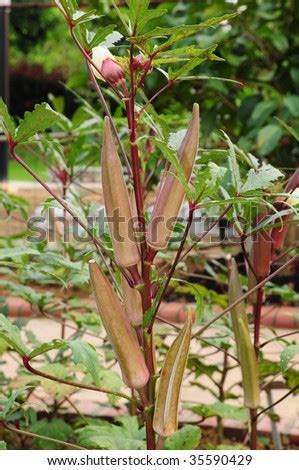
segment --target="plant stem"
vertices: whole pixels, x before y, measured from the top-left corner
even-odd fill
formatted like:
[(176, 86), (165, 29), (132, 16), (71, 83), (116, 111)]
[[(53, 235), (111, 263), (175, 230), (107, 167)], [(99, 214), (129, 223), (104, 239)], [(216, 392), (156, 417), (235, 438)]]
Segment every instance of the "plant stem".
[(72, 449), (81, 450), (86, 450), (86, 448), (69, 443), (53, 438), (46, 436), (40, 435), (27, 431), (19, 429), (16, 428), (9, 425), (2, 421), (0, 421), (0, 427), (2, 427), (7, 430), (13, 433), (15, 433), (19, 435), (37, 439), (39, 439), (43, 440), (68, 447)]
[(72, 381), (65, 379), (59, 378), (50, 374), (40, 371), (32, 367), (30, 363), (30, 358), (26, 357), (22, 357), (24, 367), (31, 373), (39, 376), (56, 382), (65, 384), (74, 387), (94, 391), (113, 395), (118, 397), (123, 398), (128, 401), (134, 403), (140, 410), (140, 403), (136, 401), (136, 400), (125, 394), (120, 392), (116, 392), (105, 388), (98, 387), (93, 385), (83, 384), (79, 382)]
[(251, 430), (250, 444), (251, 450), (256, 450), (257, 448), (257, 420), (256, 422), (257, 410), (255, 409), (250, 409)]

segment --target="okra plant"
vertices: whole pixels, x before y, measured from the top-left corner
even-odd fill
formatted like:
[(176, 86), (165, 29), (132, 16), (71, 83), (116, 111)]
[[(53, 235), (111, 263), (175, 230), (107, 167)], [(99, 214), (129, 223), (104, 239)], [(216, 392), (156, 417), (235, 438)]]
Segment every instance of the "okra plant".
[[(227, 362), (230, 358), (241, 370), (243, 403), (248, 412), (251, 448), (257, 448), (257, 420), (267, 409), (261, 407), (260, 399), (262, 384), (259, 369), (262, 359), (260, 335), (262, 306), (265, 301), (265, 290), (272, 279), (298, 260), (297, 245), (290, 247), (283, 258), (284, 241), (289, 227), (297, 222), (299, 175), (298, 168), (284, 189), (284, 174), (267, 163), (261, 163), (253, 155), (245, 153), (232, 143), (227, 135), (222, 135), (226, 149), (212, 150), (202, 149), (200, 145), (200, 103), (195, 102), (192, 110), (188, 110), (188, 128), (174, 133), (154, 108), (155, 101), (182, 80), (208, 79), (199, 75), (197, 69), (205, 61), (222, 60), (215, 54), (216, 44), (204, 49), (191, 39), (203, 29), (225, 25), (234, 19), (238, 12), (211, 19), (200, 24), (151, 29), (151, 21), (165, 14), (163, 7), (151, 8), (149, 0), (128, 0), (123, 8), (112, 2), (119, 17), (122, 33), (118, 32), (113, 25), (103, 27), (96, 11), (80, 11), (75, 0), (57, 0), (56, 4), (64, 17), (75, 45), (81, 53), (105, 116), (101, 131), (101, 165), (101, 181), (109, 239), (100, 236), (95, 228), (89, 226), (83, 214), (76, 211), (63, 192), (60, 196), (29, 167), (20, 155), (20, 149), (47, 129), (56, 127), (68, 132), (69, 120), (46, 104), (39, 105), (16, 126), (4, 103), (0, 100), (0, 121), (8, 140), (11, 157), (30, 173), (62, 207), (65, 215), (73, 218), (88, 235), (93, 248), (84, 253), (89, 265), (90, 281), (99, 315), (121, 372), (123, 383), (130, 391), (126, 393), (107, 389), (96, 384), (80, 383), (37, 369), (32, 363), (39, 355), (68, 347), (64, 337), (30, 350), (23, 344), (18, 329), (2, 316), (0, 322), (0, 337), (19, 354), (27, 371), (42, 378), (67, 385), (120, 397), (128, 401), (131, 413), (136, 415), (145, 426), (147, 449), (163, 449), (168, 439), (177, 433), (182, 386), (187, 370), (197, 380), (202, 380), (196, 369), (196, 345), (207, 343), (225, 356), (224, 373), (228, 370)], [(179, 278), (180, 269), (191, 252), (200, 256), (205, 239), (223, 218), (227, 219), (234, 232), (232, 243), (225, 247), (226, 259), (223, 271), (229, 279), (227, 294), (228, 302), (218, 314), (186, 313), (184, 326), (180, 328), (160, 315), (161, 306), (169, 287), (195, 289), (189, 282)], [(156, 344), (159, 339), (156, 327), (163, 322), (176, 332), (162, 362)], [(229, 338), (234, 337), (232, 353), (228, 343), (204, 339), (203, 333), (220, 323)], [(105, 96), (112, 96), (120, 106), (127, 128), (120, 133)], [(199, 235), (191, 232), (198, 213), (214, 216)], [(148, 77), (152, 74), (160, 74), (161, 88), (150, 95), (146, 95)], [(239, 246), (246, 269), (241, 276), (230, 246)], [(70, 176), (65, 165), (60, 165), (55, 174), (65, 187)], [(96, 362), (94, 350), (86, 351), (91, 369)], [(288, 351), (290, 360), (295, 356), (298, 346), (291, 344)], [(4, 413), (0, 421), (3, 428), (11, 430)], [(188, 211), (187, 219), (182, 222), (180, 215), (186, 206)], [(49, 138), (50, 152), (58, 149), (56, 143)], [(149, 190), (153, 195), (153, 205), (150, 211), (148, 200)], [(290, 389), (295, 393), (298, 388), (298, 377)], [(116, 43), (120, 54), (111, 53)], [(222, 387), (220, 401), (225, 401)], [(76, 345), (71, 347), (76, 358)], [(198, 413), (204, 416), (203, 408)], [(97, 29), (91, 27), (97, 22)]]

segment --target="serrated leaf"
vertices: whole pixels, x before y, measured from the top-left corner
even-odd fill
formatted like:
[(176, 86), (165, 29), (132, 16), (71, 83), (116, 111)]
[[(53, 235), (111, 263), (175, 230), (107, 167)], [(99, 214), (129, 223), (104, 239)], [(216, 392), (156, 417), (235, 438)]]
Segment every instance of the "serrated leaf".
[(9, 393), (9, 395), (3, 399), (0, 400), (1, 411), (0, 412), (0, 420), (5, 420), (9, 414), (10, 414), (14, 411), (16, 407), (16, 403), (19, 399), (19, 398), (23, 397), (25, 392), (29, 390), (32, 387), (23, 387), (21, 388), (13, 391)]
[(78, 340), (74, 340), (69, 342), (69, 346), (73, 353), (73, 357), (75, 364), (82, 364), (87, 370), (91, 376), (95, 384), (99, 386), (101, 377), (100, 376), (100, 367), (99, 358), (98, 354), (94, 348), (94, 347), (87, 343)]
[(74, 25), (78, 25), (91, 21), (95, 19), (99, 19), (101, 17), (100, 16), (96, 14), (96, 10), (92, 10), (88, 12), (84, 12), (79, 10), (76, 10), (71, 16), (72, 21)]
[(218, 58), (218, 57), (211, 53), (207, 53), (206, 57), (196, 58), (190, 59), (181, 67), (179, 69), (173, 70), (170, 67), (168, 70), (168, 78), (170, 81), (174, 81), (181, 77), (183, 77), (193, 70), (202, 63), (207, 60), (222, 60)]
[(249, 170), (246, 181), (239, 192), (243, 193), (260, 189), (266, 189), (272, 186), (273, 182), (280, 178), (284, 176), (278, 169), (269, 164), (264, 164), (256, 170), (252, 169)]
[(196, 34), (205, 29), (215, 26), (224, 21), (228, 21), (238, 15), (238, 13), (233, 13), (231, 14), (227, 14), (219, 17), (213, 18), (199, 24), (195, 25), (182, 25), (174, 27), (169, 28), (165, 28), (157, 27), (153, 30), (141, 36), (130, 37), (130, 41), (138, 45), (142, 48), (145, 48), (149, 53), (151, 50), (148, 44), (148, 40), (169, 37), (169, 39), (164, 43), (156, 48), (154, 52), (159, 52), (168, 49), (179, 40), (184, 39), (191, 36)]
[(227, 419), (239, 421), (244, 422), (248, 421), (248, 413), (247, 408), (239, 407), (221, 402), (214, 402), (216, 403), (196, 406), (191, 408), (193, 412), (203, 417), (215, 416), (219, 416), (223, 419)]
[(4, 248), (0, 249), (0, 260), (2, 260), (10, 258), (14, 259), (18, 257), (25, 256), (30, 256), (39, 255), (40, 253), (39, 251), (32, 248), (26, 247), (17, 247), (15, 248)]
[(9, 346), (17, 352), (23, 357), (28, 356), (28, 350), (21, 338), (20, 330), (17, 326), (12, 324), (10, 320), (7, 319), (4, 315), (0, 314), (0, 337), (9, 344)]
[(89, 425), (77, 431), (79, 438), (79, 442), (82, 446), (93, 449), (122, 450), (138, 450), (145, 449), (145, 432), (144, 428), (139, 428), (137, 417), (130, 416), (119, 418), (120, 426), (99, 420), (99, 425)]
[[(56, 439), (67, 442), (68, 438), (72, 435), (73, 431), (72, 427), (62, 419), (58, 418), (54, 418), (50, 421), (45, 418), (38, 421), (28, 428), (29, 431), (39, 435)], [(52, 450), (60, 449), (60, 446), (52, 442), (48, 442), (42, 439), (35, 438), (34, 441), (41, 449), (45, 449)]]
[(195, 450), (198, 446), (201, 439), (202, 433), (201, 429), (197, 426), (193, 425), (186, 425), (172, 436), (166, 438), (164, 446), (165, 450)]
[(88, 31), (87, 34), (87, 41), (90, 50), (95, 47), (103, 43), (110, 34), (114, 31), (115, 25), (108, 25), (108, 26), (101, 28), (98, 29), (96, 33)]
[(8, 111), (8, 109), (2, 98), (0, 96), (0, 127), (2, 126), (7, 135), (12, 137), (13, 139), (15, 135), (15, 133), (16, 127), (14, 121), (11, 117)]
[[(100, 386), (114, 392), (118, 392), (121, 390), (123, 383), (121, 378), (117, 372), (110, 370), (105, 370), (105, 369), (101, 371), (100, 382)], [(119, 399), (119, 397), (111, 394), (109, 394), (107, 398), (114, 407)]]
[(157, 8), (153, 10), (149, 10), (150, 0), (126, 0), (129, 8), (128, 15), (130, 19), (131, 25), (132, 30), (134, 30), (136, 34), (140, 34), (148, 22), (165, 14), (168, 10)]
[(63, 340), (57, 339), (55, 339), (49, 342), (45, 343), (44, 343), (37, 347), (32, 351), (31, 351), (29, 355), (30, 359), (32, 359), (40, 355), (50, 351), (52, 350), (63, 349), (67, 347), (68, 346), (68, 342)]
[(292, 359), (298, 354), (299, 354), (299, 345), (289, 345), (281, 352), (280, 357), (280, 363), (281, 369), (284, 373), (289, 367), (289, 364)]
[(32, 112), (25, 112), (24, 119), (20, 121), (20, 123), (16, 131), (15, 137), (15, 141), (18, 143), (26, 142), (37, 133), (45, 130), (57, 123), (61, 120), (59, 113), (55, 111), (46, 103), (40, 103), (42, 104), (37, 104)]

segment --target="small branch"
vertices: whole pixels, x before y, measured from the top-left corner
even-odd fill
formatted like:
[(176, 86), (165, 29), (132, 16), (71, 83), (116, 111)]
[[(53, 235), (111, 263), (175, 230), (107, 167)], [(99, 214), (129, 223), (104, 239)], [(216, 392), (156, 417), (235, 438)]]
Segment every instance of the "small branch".
[(138, 114), (138, 118), (144, 112), (149, 105), (153, 103), (153, 101), (157, 99), (157, 98), (171, 87), (174, 82), (173, 81), (169, 81), (168, 83), (152, 96), (145, 104), (139, 112)]
[(294, 387), (288, 392), (279, 399), (266, 408), (260, 411), (254, 418), (255, 421), (262, 415), (270, 410), (278, 404), (285, 400), (288, 396), (292, 395), (298, 388), (299, 390), (299, 385), (297, 385)]
[(30, 359), (26, 357), (23, 357), (23, 365), (29, 372), (33, 374), (56, 382), (65, 384), (73, 387), (99, 392), (108, 394), (122, 398), (133, 403), (140, 409), (140, 403), (135, 400), (129, 396), (120, 392), (116, 392), (105, 388), (101, 388), (93, 385), (84, 384), (56, 377), (52, 375), (38, 370), (32, 367), (30, 363)]
[(185, 252), (185, 254), (184, 252), (179, 260), (180, 263), (198, 243), (200, 243), (219, 222), (219, 220), (223, 218), (229, 211), (233, 206), (232, 202), (219, 216), (208, 228)]
[(270, 339), (266, 341), (260, 345), (260, 348), (262, 348), (272, 342), (278, 340), (297, 334), (299, 334), (299, 330), (296, 330), (279, 336), (275, 336), (275, 337)]
[(14, 433), (28, 437), (37, 439), (41, 439), (50, 442), (68, 447), (72, 449), (81, 450), (86, 450), (86, 448), (69, 443), (53, 438), (41, 435), (36, 434), (31, 432), (19, 429), (16, 428), (9, 425), (2, 421), (0, 421), (0, 427), (2, 427), (7, 430), (13, 433)]

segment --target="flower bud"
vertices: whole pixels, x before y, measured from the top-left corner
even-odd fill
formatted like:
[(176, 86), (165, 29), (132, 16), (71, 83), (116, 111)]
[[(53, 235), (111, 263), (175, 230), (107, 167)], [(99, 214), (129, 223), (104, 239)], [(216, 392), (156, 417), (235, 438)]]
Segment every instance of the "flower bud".
[(133, 389), (140, 389), (144, 387), (149, 379), (149, 372), (145, 363), (143, 355), (137, 340), (136, 334), (132, 328), (119, 300), (116, 294), (112, 288), (107, 278), (93, 259), (89, 264), (91, 282), (93, 289), (98, 310), (105, 329), (110, 340), (122, 372), (123, 380), (127, 386)]
[[(148, 232), (148, 245), (155, 250), (161, 250), (166, 248), (185, 196), (185, 192), (180, 182), (175, 174), (175, 170), (172, 166), (168, 173), (162, 177), (159, 187), (156, 201), (154, 207)], [(194, 103), (193, 111), (193, 115), (185, 136), (177, 154), (181, 166), (184, 171), (187, 181), (189, 181), (191, 176), (198, 149), (200, 120), (199, 115), (199, 106)]]
[(134, 70), (139, 71), (141, 71), (146, 70), (150, 63), (150, 59), (144, 59), (144, 55), (141, 53), (138, 54), (138, 55), (133, 58), (133, 64)]
[(96, 65), (97, 69), (93, 66), (93, 71), (96, 77), (101, 80), (111, 82), (109, 83), (117, 84), (121, 81), (125, 79), (125, 75), (123, 70), (121, 66), (116, 62), (115, 58), (107, 48), (100, 45), (92, 49), (92, 62)]
[(104, 133), (102, 153), (102, 182), (105, 208), (115, 255), (115, 259), (118, 266), (125, 268), (136, 265), (140, 259), (140, 255), (135, 237), (133, 220), (128, 191), (125, 184), (121, 163), (114, 142), (111, 131), (109, 119), (106, 116), (104, 126)]
[(160, 379), (156, 401), (153, 422), (153, 429), (161, 436), (166, 437), (176, 433), (178, 426), (178, 409), (183, 376), (186, 366), (188, 358), (191, 339), (192, 325), (192, 317), (190, 314), (185, 325), (171, 346), (166, 356)]

